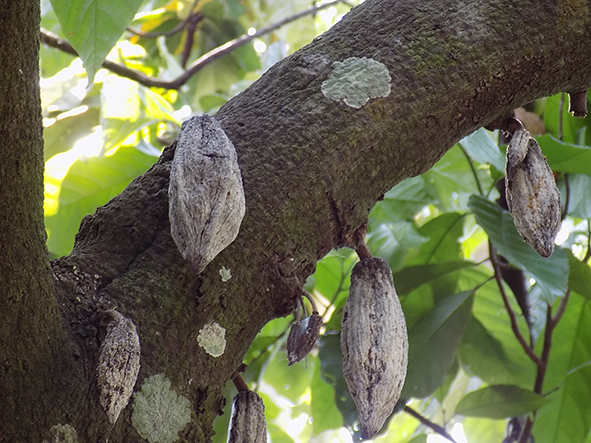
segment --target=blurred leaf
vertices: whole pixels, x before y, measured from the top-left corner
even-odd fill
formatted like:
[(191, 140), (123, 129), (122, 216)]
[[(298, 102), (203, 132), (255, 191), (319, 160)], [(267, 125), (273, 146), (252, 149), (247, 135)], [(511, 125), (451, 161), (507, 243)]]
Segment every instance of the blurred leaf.
[(446, 376), (444, 382), (437, 389), (433, 395), (441, 405), (449, 392), (452, 384), (456, 378), (459, 370), (459, 365), (457, 359), (455, 359), (453, 364)]
[(569, 269), (568, 284), (570, 289), (589, 300), (591, 300), (591, 269), (587, 264), (582, 262), (575, 257), (570, 250), (565, 250), (569, 264)]
[(409, 261), (408, 265), (426, 265), (432, 263), (442, 263), (452, 261), (461, 261), (463, 257), (459, 240), (463, 233), (463, 224), (464, 218), (462, 214), (453, 213), (446, 213), (436, 218), (431, 220), (419, 229), (419, 235), (429, 238), (429, 240), (421, 245), (418, 255)]
[(565, 188), (565, 181), (563, 178), (559, 183), (559, 187), (561, 194), (561, 198), (563, 206), (564, 206), (567, 194), (569, 198), (568, 207), (568, 215), (580, 218), (591, 218), (591, 199), (589, 199), (589, 191), (591, 188), (591, 176), (583, 174), (568, 174), (568, 181), (569, 187), (568, 194)]
[(505, 156), (496, 143), (489, 137), (487, 131), (483, 128), (481, 128), (470, 135), (461, 140), (459, 143), (470, 156), (471, 158), (480, 163), (487, 163), (493, 165), (498, 171), (505, 171)]
[[(430, 195), (436, 196), (440, 203), (437, 206), (446, 211), (463, 211), (467, 209), (469, 198), (471, 194), (477, 192), (478, 188), (469, 160), (457, 144), (451, 149), (428, 171), (422, 175), (426, 183), (426, 188)], [(493, 182), (487, 167), (477, 168), (477, 175), (483, 189), (489, 189)]]
[(584, 146), (563, 142), (555, 138), (550, 133), (536, 138), (551, 168), (555, 171), (569, 173), (577, 173), (591, 175), (591, 148)]
[[(312, 377), (312, 371), (306, 367), (305, 361), (301, 363), (288, 367), (286, 351), (283, 350), (275, 352), (273, 356), (267, 363), (262, 376), (265, 382), (274, 387), (278, 394), (288, 399), (296, 405), (308, 388)], [(308, 359), (313, 358), (308, 355)]]
[(443, 382), (454, 361), (457, 348), (461, 342), (465, 327), (470, 317), (473, 299), (473, 291), (466, 291), (443, 299), (416, 324), (409, 331), (409, 359), (407, 376), (401, 396), (403, 398), (413, 397), (422, 398), (432, 394)]
[(390, 222), (385, 219), (379, 224), (377, 219), (373, 219), (370, 223), (370, 233), (367, 239), (367, 244), (374, 255), (385, 259), (388, 263), (393, 271), (401, 268), (408, 257), (416, 256), (422, 244), (426, 242), (427, 238), (420, 235), (414, 223), (402, 220)]
[(466, 261), (452, 261), (440, 264), (411, 266), (403, 268), (399, 271), (393, 273), (394, 282), (397, 293), (400, 296), (406, 295), (418, 287), (440, 277), (454, 272), (467, 267), (474, 267), (473, 263)]
[(321, 373), (322, 379), (328, 383), (334, 390), (334, 401), (337, 407), (342, 414), (344, 426), (352, 430), (358, 419), (357, 411), (350, 394), (343, 376), (342, 365), (342, 358), (339, 334), (324, 334), (318, 339), (319, 348), (319, 352), (318, 356), (321, 363)]
[(426, 206), (434, 202), (434, 198), (429, 194), (425, 187), (425, 182), (422, 176), (418, 176), (403, 180), (384, 195), (384, 199), (376, 204), (370, 215), (370, 224), (374, 218), (381, 221), (390, 220), (403, 220), (412, 221), (415, 215)]
[(427, 443), (427, 437), (429, 437), (425, 434), (420, 434), (422, 435), (418, 435), (407, 442), (408, 443)]
[[(156, 161), (155, 157), (146, 155), (135, 149), (122, 149), (110, 157), (92, 157), (84, 159), (80, 159), (73, 163), (64, 179), (51, 187), (49, 194), (57, 203), (57, 211), (54, 215), (46, 216), (45, 220), (48, 237), (47, 245), (51, 253), (60, 256), (70, 253), (81, 220), (84, 216), (94, 212), (97, 207), (104, 204), (123, 190), (134, 178), (143, 173)], [(46, 201), (48, 197), (47, 184), (48, 178), (52, 173), (52, 169), (46, 169)]]
[(506, 420), (494, 420), (470, 417), (466, 417), (462, 422), (464, 432), (467, 442), (484, 443), (500, 443), (505, 438), (506, 428)]
[[(561, 132), (564, 141), (570, 143), (576, 143), (581, 129), (589, 125), (588, 118), (584, 119), (576, 118), (568, 112), (569, 104), (569, 98), (567, 94), (560, 93), (545, 99), (543, 115), (544, 124), (547, 131), (555, 137)], [(562, 115), (560, 115), (561, 101), (563, 98), (562, 109)]]
[(65, 115), (60, 115), (55, 123), (43, 129), (44, 143), (44, 153), (45, 161), (57, 154), (63, 152), (70, 150), (77, 141), (90, 133), (92, 128), (98, 125), (99, 116), (98, 109), (94, 108), (80, 107), (79, 112)]
[(317, 436), (325, 430), (340, 428), (343, 424), (343, 418), (335, 403), (335, 391), (332, 386), (323, 379), (321, 373), (321, 363), (318, 361), (315, 367), (311, 385), (311, 409), (313, 421), (313, 435)]
[(518, 416), (523, 415), (536, 410), (551, 401), (539, 395), (534, 393), (530, 390), (526, 390), (516, 386), (508, 385), (493, 385), (467, 394), (459, 403), (456, 408), (455, 413), (460, 415), (498, 419)]
[(273, 443), (295, 443), (293, 439), (280, 427), (273, 423), (267, 423), (267, 430), (270, 436)]
[(509, 262), (530, 274), (542, 288), (549, 301), (565, 293), (567, 288), (568, 268), (568, 261), (562, 248), (556, 248), (552, 256), (548, 258), (543, 258), (524, 242), (518, 233), (509, 212), (504, 210), (497, 205), (481, 197), (473, 195), (470, 201), (470, 207), (473, 211), (478, 222), (485, 230), (490, 237), (499, 254), (503, 255)]
[(88, 73), (89, 84), (92, 82), (97, 71), (114, 45), (121, 36), (141, 5), (142, 0), (130, 0), (126, 1), (112, 0), (86, 0), (82, 1), (62, 0), (51, 0), (52, 5), (62, 27), (62, 31), (80, 56)]
[[(467, 372), (477, 375), (490, 384), (511, 384), (529, 388), (534, 382), (536, 367), (526, 354), (513, 333), (510, 320), (497, 286), (496, 281), (490, 280), (478, 289), (475, 296), (472, 312), (474, 319), (478, 321), (484, 329), (480, 329), (478, 325), (470, 322), (464, 335), (464, 339), (459, 351), (460, 360)], [(480, 284), (490, 277), (490, 272), (482, 267), (478, 269), (472, 268), (465, 269), (462, 273), (459, 282), (459, 289), (466, 289)], [(516, 320), (521, 333), (527, 341), (528, 335), (528, 329), (524, 317), (518, 316)], [(514, 298), (510, 298), (509, 302), (514, 312), (519, 308)], [(497, 355), (501, 360), (486, 366)], [(487, 354), (488, 358), (480, 358), (481, 354)], [(493, 371), (498, 367), (498, 372)], [(506, 363), (506, 367), (501, 366)]]

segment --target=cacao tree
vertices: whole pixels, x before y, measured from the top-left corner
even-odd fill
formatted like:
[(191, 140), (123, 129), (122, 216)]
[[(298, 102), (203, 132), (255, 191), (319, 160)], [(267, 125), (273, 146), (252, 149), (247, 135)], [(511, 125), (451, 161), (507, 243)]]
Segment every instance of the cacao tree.
[[(353, 267), (366, 250), (388, 262), (408, 330), (408, 369), (399, 401), (376, 438), (391, 442), (460, 441), (499, 442), (591, 442), (591, 317), (590, 138), (585, 92), (591, 84), (591, 2), (477, 0), (328, 2), (254, 0), (53, 1), (0, 1), (0, 133), (2, 137), (0, 172), (0, 442), (226, 442), (233, 397), (264, 401), (267, 433), (272, 441), (351, 441), (359, 438), (359, 418), (343, 376), (339, 335)], [(199, 273), (185, 260), (170, 232), (168, 183), (181, 123), (191, 115), (212, 114), (235, 149), (247, 208), (236, 238)], [(542, 257), (519, 236), (504, 198), (505, 150), (515, 124), (522, 124), (537, 141), (560, 190), (561, 223), (550, 258)], [(320, 338), (304, 360), (289, 366), (285, 343), (296, 312), (298, 323), (312, 314)]]

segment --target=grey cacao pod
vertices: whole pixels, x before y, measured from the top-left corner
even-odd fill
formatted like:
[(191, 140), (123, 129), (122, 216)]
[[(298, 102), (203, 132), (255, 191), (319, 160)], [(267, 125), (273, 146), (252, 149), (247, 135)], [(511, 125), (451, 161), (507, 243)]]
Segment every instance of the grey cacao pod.
[(241, 175), (234, 146), (216, 120), (212, 116), (205, 115), (193, 117), (182, 124), (171, 169), (169, 189), (169, 215), (172, 237), (183, 257), (190, 265), (195, 272), (199, 273), (224, 249), (236, 239), (245, 211), (245, 199)]
[(234, 399), (233, 404), (233, 409), (229, 435), (228, 443), (267, 443), (267, 435), (264, 411), (264, 404), (262, 398), (254, 392), (249, 390), (239, 392)]
[(387, 262), (380, 258), (374, 257), (361, 260), (352, 271), (349, 294), (342, 318), (341, 343), (344, 377), (359, 414), (361, 438), (370, 439), (376, 435), (392, 412), (399, 398), (406, 375), (408, 359), (408, 338), (405, 318), (394, 287), (392, 273)]
[(302, 360), (312, 350), (318, 338), (323, 322), (322, 318), (316, 311), (312, 315), (301, 320), (296, 321), (292, 326), (287, 341), (287, 352), (288, 362), (290, 366)]
[(561, 223), (560, 193), (556, 185), (553, 174), (536, 140), (524, 129), (518, 129), (513, 135), (506, 152), (506, 194), (508, 206), (517, 229), (523, 239), (543, 257), (549, 257), (553, 253), (555, 239)]
[(122, 411), (127, 405), (137, 379), (140, 367), (140, 343), (136, 328), (133, 322), (114, 310), (108, 313), (113, 318), (107, 326), (107, 333), (100, 347), (99, 360), (97, 371), (97, 379), (99, 390), (99, 400), (106, 413), (110, 423), (114, 425)]

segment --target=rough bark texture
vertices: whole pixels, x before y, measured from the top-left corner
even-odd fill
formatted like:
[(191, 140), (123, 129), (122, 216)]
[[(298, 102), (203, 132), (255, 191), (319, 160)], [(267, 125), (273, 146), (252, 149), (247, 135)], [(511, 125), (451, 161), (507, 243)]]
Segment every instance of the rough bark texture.
[[(132, 425), (133, 398), (112, 430), (100, 405), (96, 379), (96, 368), (103, 327), (100, 313), (113, 308), (135, 323), (142, 344), (141, 365), (136, 391), (153, 375), (164, 393), (169, 379), (179, 398), (179, 410), (189, 398), (193, 408), (190, 422), (179, 433), (180, 441), (207, 442), (213, 433), (211, 423), (222, 407), (222, 386), (232, 377), (254, 336), (267, 321), (291, 312), (306, 277), (313, 272), (316, 261), (335, 246), (354, 245), (371, 207), (393, 184), (428, 169), (457, 140), (519, 105), (557, 92), (585, 90), (591, 83), (590, 1), (556, 1), (442, 0), (438, 2), (370, 0), (353, 10), (330, 31), (268, 71), (260, 80), (221, 109), (216, 116), (237, 150), (246, 196), (246, 214), (237, 239), (198, 276), (190, 272), (170, 236), (167, 194), (170, 166), (176, 144), (168, 148), (150, 171), (135, 180), (122, 194), (83, 220), (72, 254), (53, 263), (57, 297), (71, 346), (60, 346), (67, 355), (52, 356), (50, 343), (56, 339), (54, 305), (45, 259), (41, 223), (42, 180), (36, 68), (30, 44), (36, 46), (37, 4), (2, 0), (0, 49), (4, 63), (0, 70), (3, 141), (0, 245), (2, 298), (0, 347), (8, 348), (8, 360), (2, 353), (1, 382), (5, 403), (0, 408), (0, 441), (38, 441), (38, 433), (50, 434), (49, 426), (70, 426), (77, 431), (79, 441), (144, 442)], [(391, 78), (390, 93), (356, 108), (326, 97), (321, 90), (335, 62), (353, 57), (370, 58), (386, 66)], [(209, 355), (197, 344), (198, 331), (213, 320), (226, 329), (226, 350), (218, 359)], [(34, 404), (16, 392), (30, 392), (32, 388), (11, 383), (45, 386), (52, 393), (53, 378), (44, 371), (49, 367), (68, 376), (69, 401), (61, 403), (58, 395), (39, 394)], [(8, 103), (26, 107), (28, 112), (7, 109), (5, 95), (10, 94)], [(218, 272), (224, 265), (233, 276), (225, 283)], [(28, 70), (19, 81), (18, 69)], [(36, 430), (27, 424), (39, 419)], [(26, 63), (11, 63), (26, 57)], [(75, 357), (76, 367), (67, 366)]]

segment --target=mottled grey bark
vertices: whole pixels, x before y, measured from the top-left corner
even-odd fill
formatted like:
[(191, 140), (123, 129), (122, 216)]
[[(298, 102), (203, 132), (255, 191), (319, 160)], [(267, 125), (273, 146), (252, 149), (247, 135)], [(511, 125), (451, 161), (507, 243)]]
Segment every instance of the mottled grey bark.
[[(29, 405), (25, 416), (18, 416), (7, 407), (0, 408), (0, 439), (27, 441), (57, 424), (73, 426), (81, 441), (139, 442), (152, 436), (142, 426), (149, 414), (132, 399), (112, 430), (100, 405), (96, 382), (96, 368), (100, 339), (104, 332), (103, 310), (113, 307), (136, 324), (141, 343), (141, 366), (136, 392), (145, 384), (173, 398), (178, 417), (185, 417), (187, 404), (191, 405), (190, 424), (182, 424), (181, 441), (207, 441), (213, 433), (211, 423), (222, 407), (221, 389), (235, 372), (256, 333), (269, 319), (289, 313), (306, 277), (313, 272), (316, 261), (335, 246), (354, 245), (362, 234), (369, 210), (385, 191), (401, 180), (426, 170), (462, 137), (526, 102), (560, 91), (584, 91), (591, 83), (591, 55), (590, 2), (476, 0), (469, 2), (445, 0), (435, 2), (368, 0), (323, 36), (268, 71), (260, 80), (221, 109), (216, 116), (237, 149), (246, 195), (246, 213), (238, 238), (198, 276), (189, 271), (171, 239), (168, 218), (167, 188), (174, 143), (151, 170), (134, 181), (121, 195), (83, 220), (72, 255), (53, 262), (57, 296), (72, 349), (59, 360), (35, 360), (40, 334), (32, 346), (12, 353), (30, 364), (23, 383), (46, 384), (39, 367), (50, 365), (62, 367), (75, 357), (77, 364), (68, 384), (69, 402), (60, 405), (51, 395), (40, 395), (38, 408)], [(7, 246), (11, 239), (0, 233), (1, 276), (20, 288), (37, 278), (44, 282), (29, 289), (31, 308), (20, 304), (9, 312), (13, 330), (2, 329), (1, 342), (19, 337), (31, 326), (17, 321), (26, 313), (36, 312), (41, 325), (55, 325), (54, 311), (40, 306), (53, 305), (40, 252), (34, 253), (37, 265), (13, 270), (6, 254), (24, 255), (25, 242)], [(30, 175), (33, 183), (13, 183), (12, 190), (36, 195), (21, 202), (8, 201), (13, 215), (20, 203), (36, 222), (35, 235), (23, 234), (36, 252), (40, 250), (41, 175), (39, 166)], [(226, 350), (218, 359), (208, 354), (196, 343), (199, 330), (214, 321), (226, 329)], [(349, 66), (375, 71), (375, 78), (362, 78), (362, 88), (347, 89), (333, 70), (350, 74)], [(24, 427), (32, 416), (52, 411), (35, 431)], [(20, 152), (23, 160), (41, 162), (40, 151)], [(2, 167), (14, 177), (19, 166), (2, 158)], [(21, 128), (28, 125), (39, 131), (39, 119), (21, 120)], [(3, 362), (2, 375), (17, 368), (15, 361)], [(232, 278), (225, 283), (218, 272), (223, 267), (231, 270)], [(6, 427), (6, 417), (19, 419), (13, 427)], [(392, 80), (384, 85), (383, 65)], [(7, 399), (16, 408), (15, 391)], [(18, 38), (34, 39), (29, 31)]]

